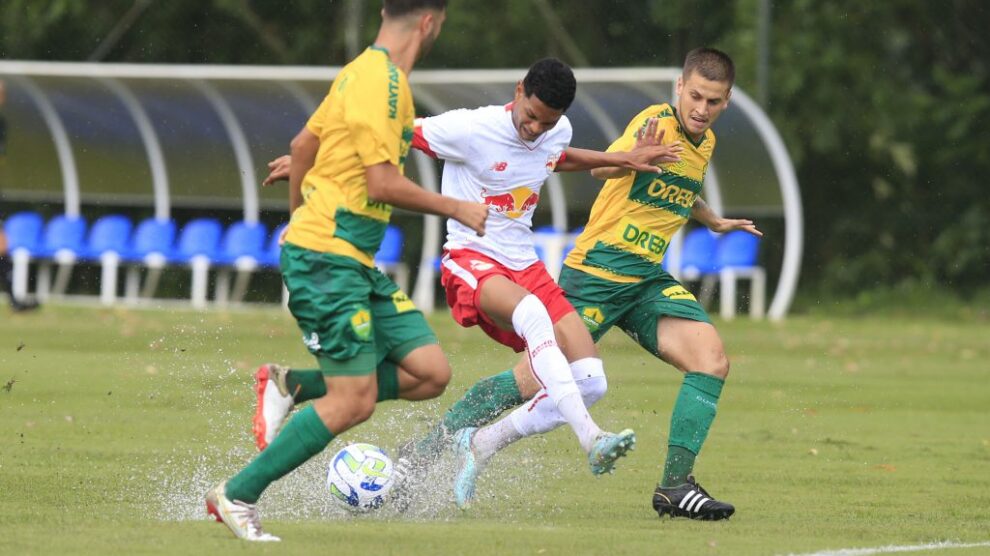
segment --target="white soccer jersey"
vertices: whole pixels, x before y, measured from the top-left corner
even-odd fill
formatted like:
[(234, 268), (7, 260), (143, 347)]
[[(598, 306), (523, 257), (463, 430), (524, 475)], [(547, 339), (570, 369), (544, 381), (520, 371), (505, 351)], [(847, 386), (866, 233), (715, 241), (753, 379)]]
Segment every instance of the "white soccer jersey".
[(491, 106), (450, 111), (437, 116), (417, 120), (413, 146), (445, 161), (442, 177), (442, 194), (463, 200), (486, 203), (490, 208), (485, 237), (478, 237), (474, 231), (453, 219), (448, 219), (446, 249), (470, 249), (491, 257), (513, 270), (522, 270), (538, 261), (533, 243), (532, 218), (543, 184), (562, 158), (572, 138), (572, 128), (566, 116), (562, 116), (556, 126), (532, 142), (522, 140), (512, 123), (511, 104), (506, 106)]

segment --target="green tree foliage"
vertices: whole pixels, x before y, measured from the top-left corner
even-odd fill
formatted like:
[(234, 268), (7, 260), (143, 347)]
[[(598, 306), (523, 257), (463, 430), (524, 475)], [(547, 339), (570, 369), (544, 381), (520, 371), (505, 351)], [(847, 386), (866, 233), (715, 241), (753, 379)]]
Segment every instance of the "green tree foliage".
[(797, 161), (808, 225), (806, 275), (832, 290), (852, 291), (914, 279), (969, 289), (986, 285), (990, 262), (990, 204), (984, 191), (990, 170), (990, 148), (985, 131), (990, 123), (990, 42), (985, 32), (990, 14), (987, 4), (978, 1), (930, 2), (820, 2), (800, 0), (775, 11), (773, 65), (770, 112)]
[[(974, 0), (861, 2), (857, 1), (777, 0), (772, 8), (769, 97), (768, 112), (784, 136), (797, 165), (807, 220), (804, 283), (831, 293), (848, 292), (907, 281), (946, 285), (968, 292), (986, 286), (990, 268), (990, 196), (985, 193), (990, 172), (990, 33), (990, 3)], [(347, 60), (348, 11), (359, 9), (355, 31), (361, 45), (373, 40), (379, 20), (379, 0), (298, 0), (291, 2), (252, 0), (165, 1), (161, 0), (4, 0), (0, 16), (0, 57), (20, 59), (86, 60), (104, 43), (106, 62), (341, 65)], [(755, 90), (758, 0), (455, 0), (451, 0), (445, 33), (423, 67), (525, 67), (536, 57), (554, 54), (574, 64), (601, 66), (678, 65), (687, 51), (702, 44), (724, 48), (737, 59), (739, 87)], [(139, 13), (116, 41), (106, 41), (132, 9)]]

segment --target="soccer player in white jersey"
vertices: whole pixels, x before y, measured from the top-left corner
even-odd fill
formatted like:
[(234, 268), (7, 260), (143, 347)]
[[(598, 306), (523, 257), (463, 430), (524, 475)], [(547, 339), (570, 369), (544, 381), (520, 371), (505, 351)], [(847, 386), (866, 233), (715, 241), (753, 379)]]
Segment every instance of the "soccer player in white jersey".
[[(483, 238), (456, 222), (448, 219), (441, 278), (454, 319), (464, 327), (478, 325), (492, 338), (518, 352), (526, 351), (535, 378), (542, 385), (541, 402), (552, 403), (577, 435), (594, 475), (611, 471), (615, 461), (635, 445), (635, 434), (629, 429), (614, 434), (601, 430), (587, 410), (605, 391), (604, 367), (584, 324), (535, 253), (531, 219), (545, 181), (554, 170), (576, 171), (605, 166), (655, 169), (653, 162), (668, 151), (652, 146), (621, 156), (569, 147), (573, 130), (564, 113), (575, 98), (576, 82), (571, 69), (559, 60), (548, 58), (536, 62), (517, 86), (512, 104), (453, 111), (418, 121), (413, 141), (414, 147), (445, 161), (441, 192), (455, 198), (487, 203), (492, 211)], [(484, 463), (497, 449), (521, 435), (512, 426), (463, 431), (455, 441), (460, 460), (454, 500), (463, 508), (473, 497), (475, 479)]]
[[(532, 217), (544, 182), (553, 171), (577, 171), (617, 166), (637, 171), (657, 171), (657, 163), (678, 161), (679, 145), (646, 141), (631, 152), (605, 153), (569, 147), (573, 130), (564, 113), (575, 98), (576, 83), (571, 69), (557, 59), (549, 58), (536, 62), (517, 85), (514, 100), (510, 104), (452, 111), (417, 121), (412, 146), (445, 162), (441, 190), (446, 196), (488, 204), (491, 211), (483, 237), (453, 220), (448, 220), (441, 278), (454, 319), (464, 327), (479, 325), (491, 338), (528, 356), (533, 374), (543, 388), (532, 403), (551, 403), (576, 433), (594, 475), (612, 471), (615, 461), (635, 445), (635, 434), (627, 429), (615, 434), (601, 430), (586, 409), (603, 396), (606, 386), (603, 367), (590, 333), (536, 255), (532, 234)], [(455, 440), (459, 464), (454, 496), (459, 507), (466, 507), (473, 497), (475, 481), (483, 466), (499, 448), (520, 438), (528, 428), (524, 423), (507, 422), (501, 426), (463, 430)], [(656, 128), (653, 122), (643, 135), (654, 136)], [(400, 457), (398, 473), (409, 473)], [(277, 416), (265, 430), (277, 430)]]

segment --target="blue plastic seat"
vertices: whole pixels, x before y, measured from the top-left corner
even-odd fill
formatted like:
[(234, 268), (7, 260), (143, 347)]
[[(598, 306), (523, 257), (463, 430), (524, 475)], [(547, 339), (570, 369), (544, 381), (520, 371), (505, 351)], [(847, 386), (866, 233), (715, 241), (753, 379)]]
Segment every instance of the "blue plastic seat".
[(574, 248), (576, 244), (576, 240), (579, 235), (584, 232), (585, 226), (581, 226), (574, 229), (570, 232), (568, 241), (564, 248), (563, 252), (562, 257), (565, 261), (569, 254)]
[(95, 222), (90, 230), (87, 241), (81, 254), (81, 259), (88, 261), (99, 261), (101, 268), (101, 288), (100, 297), (101, 303), (108, 306), (115, 303), (117, 291), (117, 274), (120, 261), (128, 250), (132, 225), (130, 219), (121, 215), (108, 215), (100, 218)]
[(61, 252), (68, 252), (72, 257), (84, 252), (86, 223), (82, 217), (72, 217), (64, 215), (59, 215), (50, 220), (45, 227), (38, 255), (42, 257), (52, 257)]
[[(215, 299), (218, 304), (224, 305), (232, 300), (236, 302), (242, 301), (247, 291), (252, 273), (259, 267), (266, 256), (266, 229), (263, 224), (240, 221), (230, 226), (223, 235), (218, 252), (213, 261), (221, 266), (218, 271), (216, 283)], [(231, 271), (236, 271), (236, 278), (231, 288)]]
[(280, 267), (280, 258), (281, 250), (280, 237), (289, 224), (285, 223), (278, 226), (274, 231), (262, 255), (260, 260), (263, 266), (276, 268)]
[[(59, 295), (63, 294), (68, 286), (73, 266), (85, 248), (86, 221), (82, 217), (74, 216), (60, 215), (51, 219), (46, 225), (43, 232), (41, 244), (36, 254), (39, 261), (37, 283), (37, 295), (39, 299), (44, 300), (52, 293)], [(54, 262), (58, 266), (57, 275), (53, 281), (51, 277), (51, 267)]]
[(257, 263), (265, 256), (266, 227), (259, 223), (249, 223), (242, 221), (230, 226), (224, 234), (220, 246), (219, 252), (216, 257), (216, 262), (223, 264), (233, 264), (243, 258), (248, 258)]
[(721, 316), (726, 319), (734, 318), (736, 310), (737, 279), (750, 279), (749, 305), (751, 317), (756, 319), (763, 318), (765, 310), (766, 271), (758, 264), (758, 259), (760, 238), (741, 230), (736, 230), (726, 234), (719, 238), (716, 257), (720, 272), (720, 300)]
[(397, 263), (401, 261), (402, 251), (404, 240), (401, 230), (397, 227), (392, 225), (387, 225), (381, 245), (375, 256), (376, 263), (383, 264)]
[(199, 218), (188, 222), (182, 229), (173, 251), (168, 254), (168, 261), (174, 263), (187, 263), (195, 257), (201, 256), (213, 261), (217, 256), (223, 229), (219, 221), (211, 218)]
[(398, 286), (405, 292), (409, 284), (409, 268), (402, 260), (403, 234), (398, 227), (390, 225), (386, 229), (381, 245), (375, 256), (375, 264), (385, 274), (392, 276)]
[(164, 257), (172, 251), (176, 233), (176, 226), (173, 220), (161, 220), (154, 218), (150, 218), (141, 222), (135, 231), (133, 238), (125, 252), (124, 259), (131, 262), (140, 262), (150, 255), (157, 254)]
[(687, 233), (681, 249), (681, 272), (689, 279), (717, 273), (720, 268), (716, 257), (716, 253), (718, 240), (717, 236), (706, 228), (697, 228)]
[(9, 251), (24, 250), (31, 254), (35, 254), (40, 250), (43, 221), (42, 217), (34, 212), (20, 212), (12, 215), (4, 221), (4, 232), (6, 236)]
[(108, 215), (100, 218), (95, 222), (90, 230), (88, 239), (82, 253), (82, 258), (88, 260), (97, 260), (105, 253), (115, 253), (122, 256), (128, 250), (128, 244), (133, 225), (128, 217), (120, 215)]
[(738, 268), (747, 268), (756, 266), (759, 249), (759, 238), (747, 232), (740, 230), (736, 230), (723, 235), (718, 242), (716, 261), (719, 268), (733, 267)]
[(15, 299), (24, 300), (28, 292), (29, 272), (30, 259), (40, 251), (43, 226), (43, 219), (39, 214), (32, 212), (20, 212), (12, 215), (4, 221), (4, 233), (7, 239), (8, 251), (13, 263), (12, 290), (12, 295)]

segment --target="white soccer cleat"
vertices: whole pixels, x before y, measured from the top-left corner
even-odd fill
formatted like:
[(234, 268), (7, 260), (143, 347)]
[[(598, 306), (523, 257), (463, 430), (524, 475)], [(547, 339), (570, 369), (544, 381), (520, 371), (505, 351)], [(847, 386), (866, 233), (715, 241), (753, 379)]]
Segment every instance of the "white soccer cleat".
[(252, 428), (258, 450), (263, 451), (277, 435), (282, 425), (294, 406), (294, 398), (289, 394), (285, 376), (290, 370), (277, 364), (264, 364), (255, 373), (256, 382), (255, 387), (257, 402)]
[(216, 521), (225, 524), (236, 537), (249, 541), (262, 542), (277, 542), (282, 540), (278, 537), (264, 532), (261, 528), (259, 513), (256, 506), (235, 500), (229, 500), (225, 495), (225, 482), (209, 491), (206, 496), (206, 506), (208, 515), (214, 517)]

